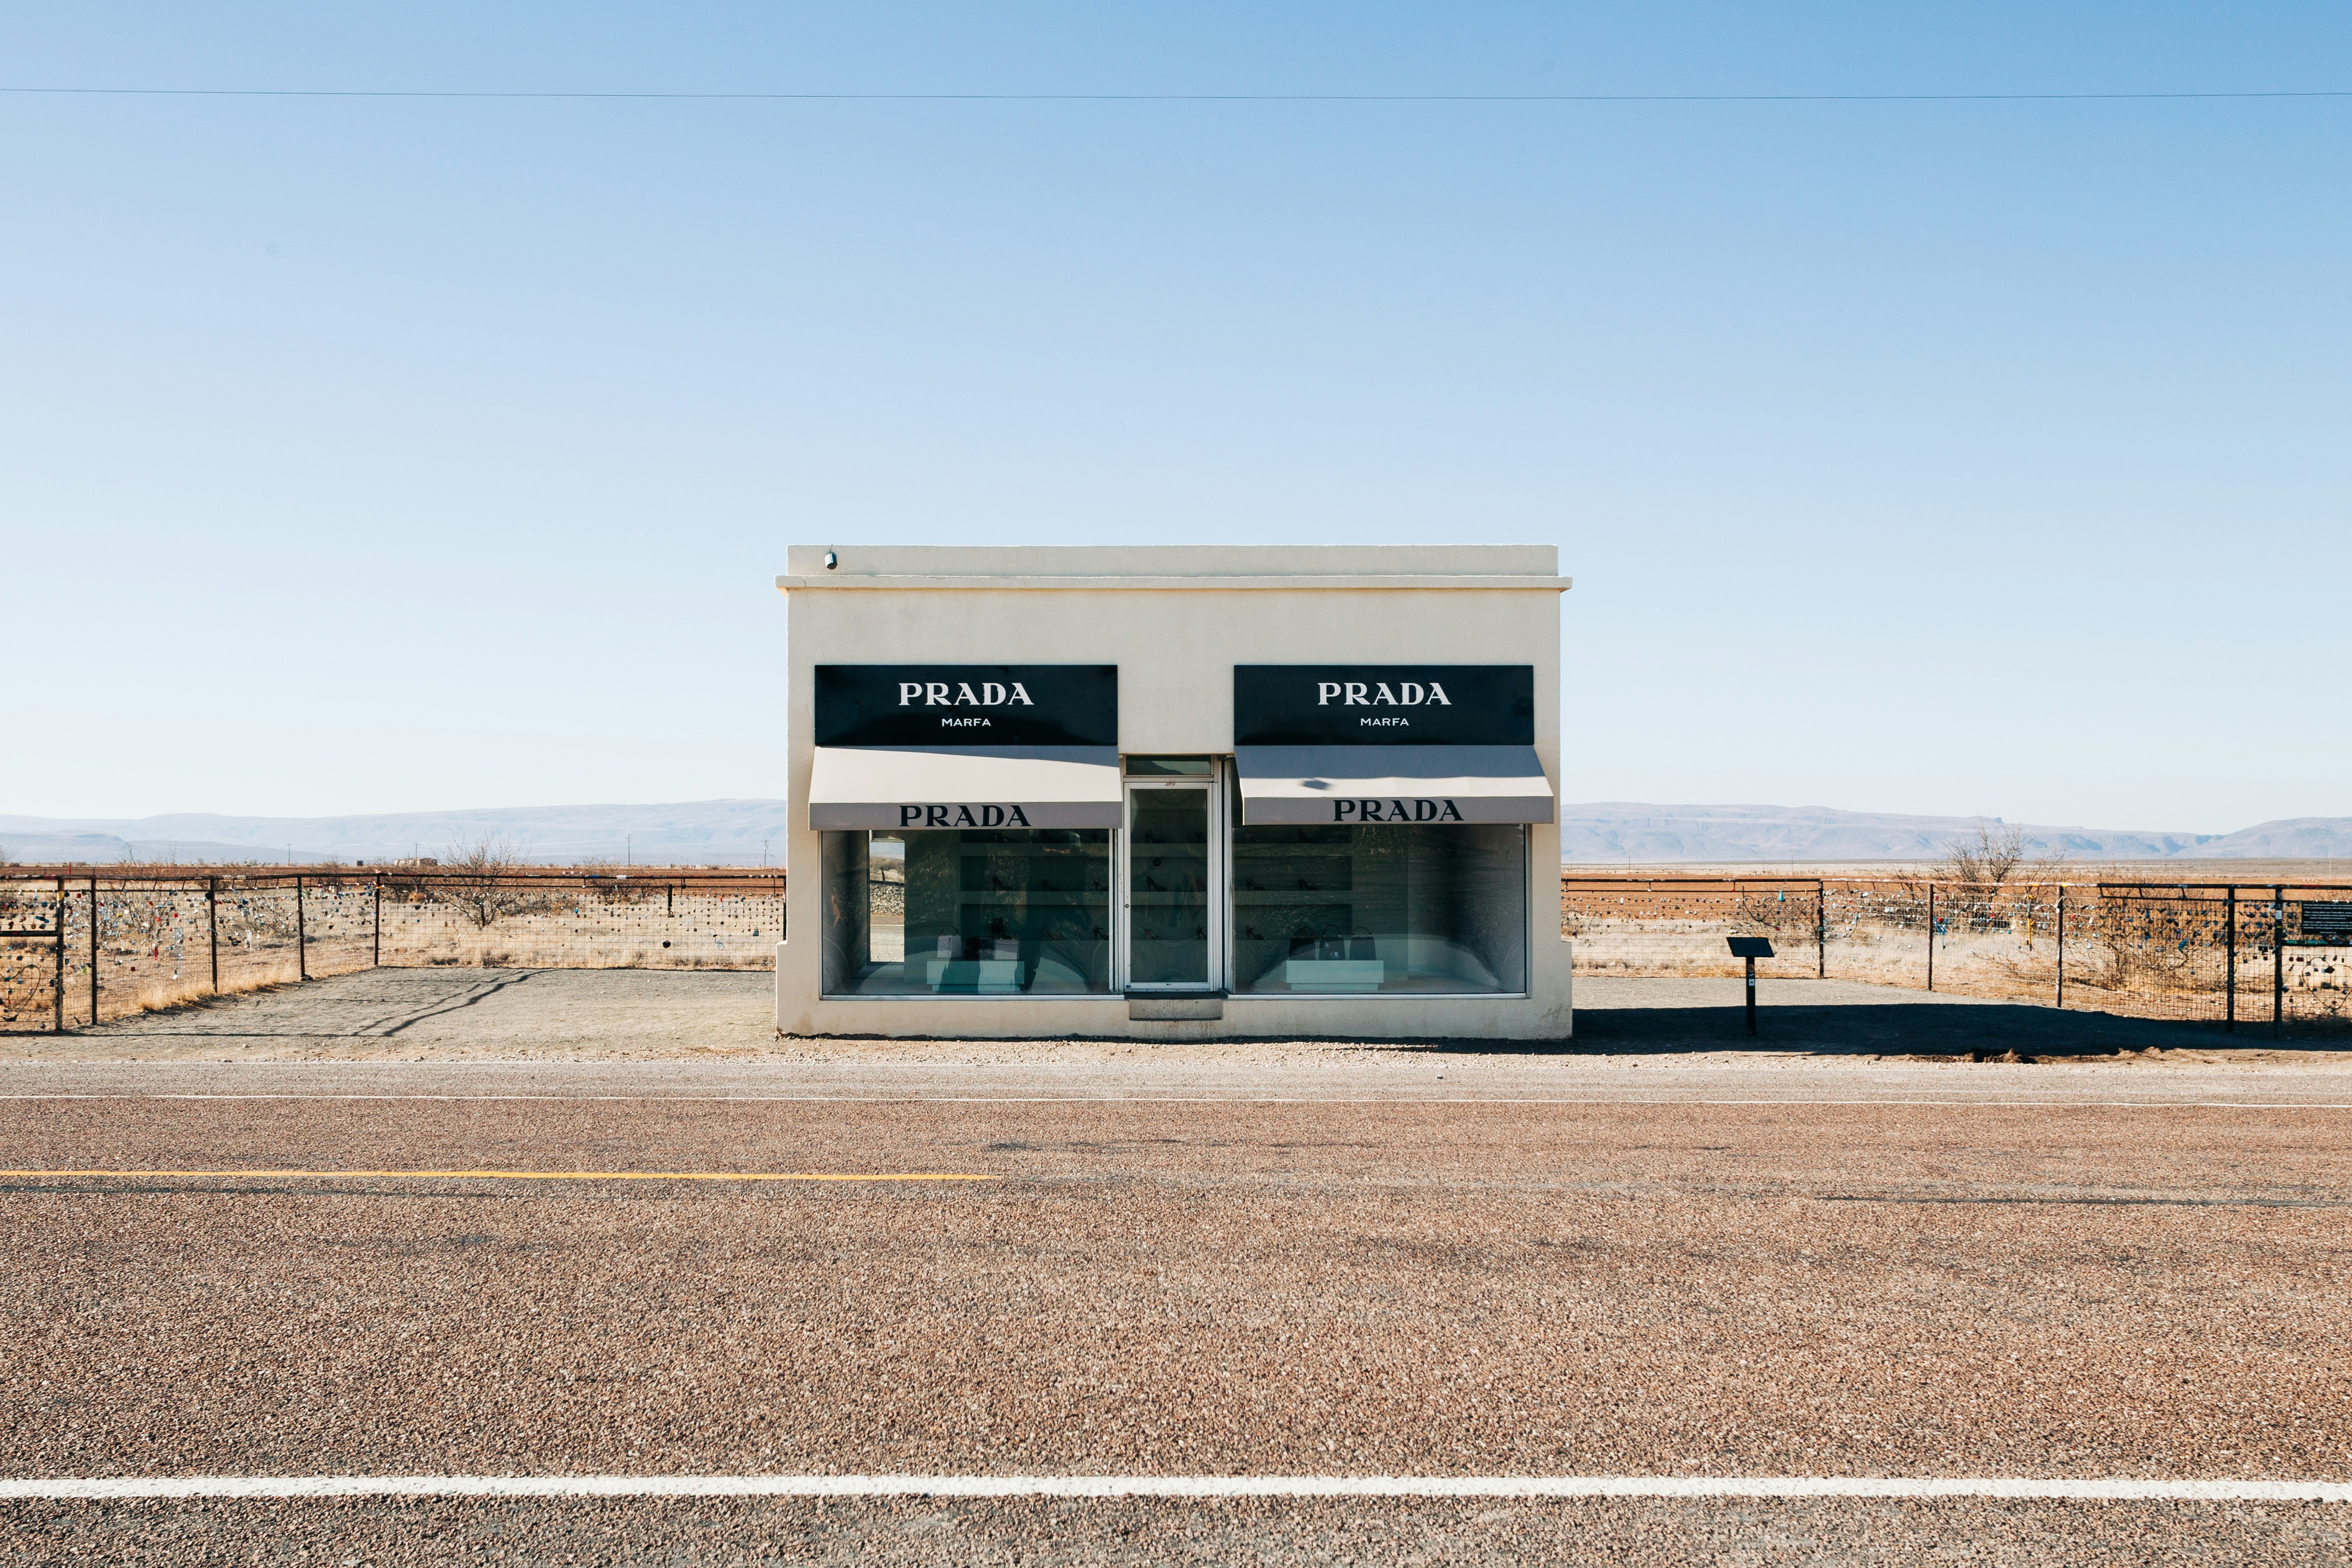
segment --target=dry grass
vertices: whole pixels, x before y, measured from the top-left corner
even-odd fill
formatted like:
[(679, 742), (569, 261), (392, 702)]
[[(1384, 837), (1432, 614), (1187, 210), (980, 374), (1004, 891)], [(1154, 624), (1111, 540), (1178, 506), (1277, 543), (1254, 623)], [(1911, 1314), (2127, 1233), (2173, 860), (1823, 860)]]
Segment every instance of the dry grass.
[[(1944, 867), (1906, 866), (1903, 876), (1860, 880), (1827, 877), (1790, 883), (1746, 873), (1738, 879), (1602, 878), (1564, 870), (1562, 932), (1574, 941), (1576, 972), (1633, 976), (1729, 976), (1740, 972), (1722, 940), (1728, 935), (1768, 935), (1780, 952), (1759, 973), (1785, 979), (1814, 975), (1921, 989), (1928, 985), (1932, 909), (1934, 990), (2045, 1005), (2059, 998), (2058, 888), (2044, 878), (2048, 868), (2011, 858), (2017, 846), (1995, 841), (1984, 855), (1972, 845), (1968, 859), (1987, 879), (1964, 887), (1936, 877)], [(2231, 988), (2228, 908), (2214, 884), (2158, 884), (2139, 892), (2075, 879), (2065, 882), (2064, 992), (2069, 1005), (2142, 1016), (2221, 1020)], [(2287, 1016), (2299, 1021), (2341, 1020), (2352, 1014), (2352, 956), (2341, 951), (2288, 948), (2280, 973)], [(2266, 900), (2258, 894), (2237, 901), (2235, 988), (2241, 1019), (2268, 1012), (2273, 976)], [(2242, 889), (2266, 890), (2267, 884), (2244, 880)]]

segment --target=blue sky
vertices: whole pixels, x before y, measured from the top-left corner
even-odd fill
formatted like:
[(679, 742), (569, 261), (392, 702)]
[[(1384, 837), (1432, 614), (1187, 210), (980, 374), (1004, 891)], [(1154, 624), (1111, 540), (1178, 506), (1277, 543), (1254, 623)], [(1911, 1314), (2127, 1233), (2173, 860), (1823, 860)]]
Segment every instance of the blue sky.
[[(782, 794), (780, 569), (786, 542), (1547, 542), (1563, 550), (1568, 799), (1769, 802), (2217, 832), (2282, 816), (2352, 814), (2352, 735), (2340, 674), (2351, 658), (2352, 100), (1582, 104), (502, 101), (0, 97), (0, 574), (11, 626), (0, 811), (310, 813)], [(1985, 92), (2352, 89), (2352, 10), (2164, 6), (205, 7), (94, 5), (0, 10), (10, 85), (961, 92)]]

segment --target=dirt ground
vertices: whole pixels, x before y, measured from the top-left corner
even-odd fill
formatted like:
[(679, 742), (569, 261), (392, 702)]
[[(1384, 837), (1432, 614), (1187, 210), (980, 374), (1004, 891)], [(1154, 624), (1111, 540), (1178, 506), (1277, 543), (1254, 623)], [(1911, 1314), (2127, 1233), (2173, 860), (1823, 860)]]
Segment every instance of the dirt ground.
[(1572, 1057), (1656, 1057), (1684, 1067), (1719, 1057), (1744, 1061), (1818, 1057), (2021, 1058), (2073, 1062), (2352, 1067), (2352, 1037), (2306, 1032), (2274, 1041), (2263, 1026), (2225, 1034), (2215, 1026), (2134, 1019), (1837, 981), (1760, 981), (1759, 1035), (1747, 1036), (1739, 980), (1580, 977), (1574, 1038), (1555, 1043), (1423, 1042), (1404, 1045), (1250, 1040), (1191, 1044), (1072, 1040), (951, 1042), (780, 1039), (772, 1027), (772, 975), (752, 972), (383, 968), (219, 999), (60, 1034), (0, 1035), (0, 1061), (346, 1060), (751, 1060), (1067, 1066), (1136, 1062), (1372, 1073), (1437, 1056), (1482, 1064), (1491, 1075)]

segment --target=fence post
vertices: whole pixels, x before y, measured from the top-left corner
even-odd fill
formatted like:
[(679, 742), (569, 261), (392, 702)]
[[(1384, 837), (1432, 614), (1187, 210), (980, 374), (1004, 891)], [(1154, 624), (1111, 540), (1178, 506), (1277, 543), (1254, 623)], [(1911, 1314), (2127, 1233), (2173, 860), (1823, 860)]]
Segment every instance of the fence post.
[(1934, 971), (1936, 924), (1936, 901), (1937, 885), (1932, 879), (1928, 884), (1927, 912), (1927, 990), (1932, 993), (1934, 989)]
[(64, 993), (66, 985), (66, 919), (67, 901), (66, 879), (60, 874), (55, 879), (57, 898), (55, 912), (56, 929), (54, 944), (53, 1033), (64, 1033)]
[(1825, 880), (1817, 879), (1816, 900), (1817, 979), (1826, 979)]
[(372, 877), (373, 905), (373, 911), (372, 967), (381, 966), (381, 936), (383, 885), (381, 872)]
[(2282, 1032), (2284, 1006), (2284, 923), (2283, 884), (2273, 887), (2273, 1030), (2274, 1037)]
[(219, 994), (218, 968), (217, 913), (216, 910), (217, 889), (217, 876), (207, 876), (207, 900), (208, 939), (211, 990), (215, 996)]
[(2057, 885), (2056, 903), (2057, 951), (2055, 1005), (2062, 1011), (2063, 1006), (2064, 962), (2065, 952), (2065, 886), (2063, 882)]
[(298, 977), (307, 982), (307, 941), (304, 910), (302, 879), (299, 875), (294, 878), (297, 914)]
[(2233, 884), (2227, 889), (2225, 900), (2225, 918), (2227, 924), (2225, 942), (2226, 962), (2225, 996), (2225, 1032), (2235, 1033), (2236, 951), (2236, 889)]
[(94, 875), (89, 879), (89, 890), (90, 922), (89, 945), (90, 977), (89, 982), (90, 1022), (93, 1028), (99, 1022), (100, 994), (99, 903), (98, 880)]

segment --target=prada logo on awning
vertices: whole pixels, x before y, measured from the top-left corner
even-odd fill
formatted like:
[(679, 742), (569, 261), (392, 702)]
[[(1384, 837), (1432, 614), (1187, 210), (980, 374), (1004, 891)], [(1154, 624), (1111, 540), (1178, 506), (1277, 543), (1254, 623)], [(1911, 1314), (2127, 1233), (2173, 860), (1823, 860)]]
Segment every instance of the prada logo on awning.
[(1032, 825), (1019, 804), (933, 804), (917, 805), (900, 804), (898, 808), (900, 827), (946, 828), (1017, 826), (1026, 828)]
[(1453, 799), (1405, 798), (1386, 798), (1338, 799), (1331, 802), (1334, 822), (1429, 823), (1445, 821), (1460, 822), (1465, 819)]

